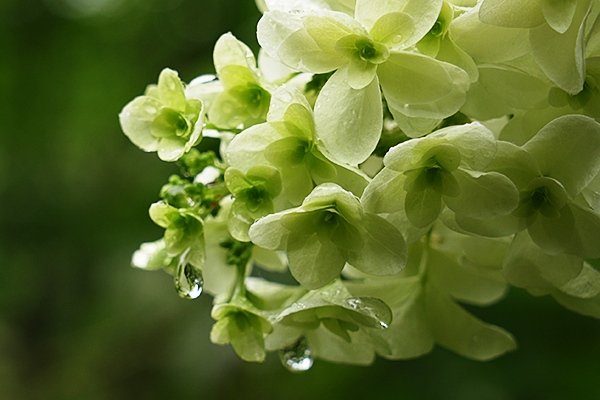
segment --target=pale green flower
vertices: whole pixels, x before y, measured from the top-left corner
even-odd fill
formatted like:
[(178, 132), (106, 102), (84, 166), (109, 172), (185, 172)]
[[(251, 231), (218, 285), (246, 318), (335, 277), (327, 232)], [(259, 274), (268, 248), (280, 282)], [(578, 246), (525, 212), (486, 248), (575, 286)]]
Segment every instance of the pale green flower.
[(160, 73), (158, 85), (149, 87), (146, 95), (138, 97), (126, 105), (119, 116), (122, 129), (132, 142), (145, 151), (150, 152), (157, 151), (160, 158), (165, 161), (175, 161), (194, 146), (200, 142), (203, 122), (203, 103), (196, 99), (187, 100), (184, 93), (184, 87), (178, 76), (177, 72), (166, 68)]

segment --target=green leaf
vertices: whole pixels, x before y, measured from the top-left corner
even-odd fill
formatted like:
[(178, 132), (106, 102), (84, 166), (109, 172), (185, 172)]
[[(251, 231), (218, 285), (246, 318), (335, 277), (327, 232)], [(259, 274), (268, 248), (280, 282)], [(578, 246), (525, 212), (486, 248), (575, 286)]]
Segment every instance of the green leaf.
[(600, 171), (600, 125), (590, 117), (576, 115), (568, 115), (556, 119), (549, 123), (524, 145), (523, 149), (529, 152), (537, 160), (542, 174), (559, 180), (573, 198), (584, 189)]
[(327, 150), (336, 160), (352, 165), (356, 165), (367, 159), (376, 147), (381, 133), (383, 118), (381, 97), (376, 77), (371, 83), (361, 90), (352, 89), (347, 83), (347, 69), (340, 69), (329, 79), (321, 91), (315, 106), (315, 121), (317, 137), (322, 141)]

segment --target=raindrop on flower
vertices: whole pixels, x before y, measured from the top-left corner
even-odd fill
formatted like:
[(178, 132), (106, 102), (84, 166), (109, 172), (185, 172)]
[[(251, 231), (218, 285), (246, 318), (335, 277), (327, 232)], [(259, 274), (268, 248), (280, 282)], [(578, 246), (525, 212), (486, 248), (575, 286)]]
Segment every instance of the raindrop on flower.
[(201, 270), (186, 262), (184, 256), (182, 256), (175, 275), (174, 281), (176, 290), (180, 297), (187, 299), (196, 299), (201, 295), (203, 288), (203, 278)]
[(280, 358), (282, 363), (289, 371), (296, 372), (303, 372), (308, 370), (313, 366), (312, 352), (305, 337), (301, 337), (292, 345), (281, 350), (280, 351)]

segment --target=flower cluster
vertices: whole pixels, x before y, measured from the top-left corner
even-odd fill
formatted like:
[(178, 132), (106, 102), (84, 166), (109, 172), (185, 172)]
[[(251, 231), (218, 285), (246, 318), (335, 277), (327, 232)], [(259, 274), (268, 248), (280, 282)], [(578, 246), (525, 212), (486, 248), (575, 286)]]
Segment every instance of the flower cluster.
[[(515, 338), (506, 330), (479, 320), (460, 304), (483, 306), (499, 301), (511, 285), (537, 296), (550, 295), (573, 311), (600, 319), (600, 273), (592, 266), (600, 254), (600, 0), (256, 0), (263, 14), (256, 30), (261, 49), (257, 60), (247, 46), (228, 33), (217, 41), (214, 52), (215, 75), (201, 76), (185, 85), (173, 70), (165, 69), (154, 86), (125, 106), (120, 116), (122, 130), (139, 148), (180, 164), (183, 176), (173, 176), (161, 191), (162, 200), (150, 206), (150, 217), (166, 231), (159, 241), (143, 244), (133, 257), (134, 267), (169, 272), (181, 297), (197, 298), (203, 290), (214, 296), (212, 342), (230, 345), (242, 360), (261, 363), (269, 351), (279, 351), (284, 365), (292, 371), (307, 370), (315, 358), (360, 365), (370, 364), (377, 355), (391, 359), (407, 359), (428, 353), (437, 344), (471, 359), (490, 360), (516, 348)], [(197, 150), (203, 136), (221, 139), (219, 155)]]

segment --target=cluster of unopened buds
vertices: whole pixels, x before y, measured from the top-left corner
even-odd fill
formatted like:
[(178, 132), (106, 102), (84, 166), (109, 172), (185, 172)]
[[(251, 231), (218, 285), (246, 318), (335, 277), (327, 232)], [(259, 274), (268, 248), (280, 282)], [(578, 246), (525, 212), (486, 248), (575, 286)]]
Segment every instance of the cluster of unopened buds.
[[(215, 75), (203, 75), (185, 85), (174, 70), (163, 69), (156, 83), (124, 107), (120, 117), (122, 129), (135, 145), (181, 167), (181, 176), (172, 176), (149, 211), (153, 222), (166, 229), (163, 239), (141, 245), (131, 261), (136, 268), (169, 272), (181, 297), (196, 298), (204, 291), (214, 296), (212, 342), (230, 345), (242, 360), (261, 363), (269, 351), (279, 351), (284, 365), (295, 371), (310, 369), (314, 358), (360, 365), (371, 364), (377, 355), (390, 359), (408, 359), (428, 353), (437, 344), (470, 359), (489, 360), (517, 348), (510, 332), (472, 316), (460, 304), (484, 306), (501, 300), (510, 286), (525, 289), (534, 296), (550, 295), (565, 308), (600, 319), (600, 274), (593, 265), (600, 256), (600, 0), (256, 0), (263, 14), (257, 28), (260, 51), (257, 60), (247, 46), (228, 33), (220, 37), (214, 48)], [(204, 136), (221, 140), (219, 154), (197, 150)]]

